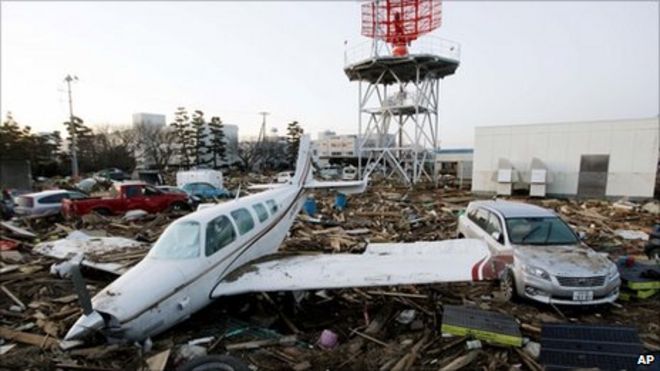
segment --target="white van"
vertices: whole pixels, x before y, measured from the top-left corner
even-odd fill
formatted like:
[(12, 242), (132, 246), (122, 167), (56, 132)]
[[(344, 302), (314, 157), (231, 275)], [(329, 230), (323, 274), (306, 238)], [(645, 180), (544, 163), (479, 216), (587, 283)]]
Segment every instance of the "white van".
[(294, 172), (292, 171), (286, 171), (278, 173), (276, 177), (277, 183), (287, 183), (291, 181), (294, 175)]
[(177, 187), (181, 188), (187, 184), (192, 183), (206, 183), (210, 184), (219, 189), (224, 189), (223, 185), (223, 181), (222, 172), (217, 170), (205, 169), (197, 169), (195, 170), (179, 171), (176, 175), (176, 182)]

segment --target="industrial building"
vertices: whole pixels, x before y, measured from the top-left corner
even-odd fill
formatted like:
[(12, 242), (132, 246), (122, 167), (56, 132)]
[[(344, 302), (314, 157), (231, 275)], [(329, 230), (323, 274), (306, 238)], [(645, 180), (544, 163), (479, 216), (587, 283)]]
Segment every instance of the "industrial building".
[(606, 121), (479, 127), (475, 131), (472, 191), (478, 194), (510, 194), (518, 190), (528, 191), (533, 196), (564, 196), (644, 199), (653, 197), (658, 167), (660, 118), (655, 118)]
[(472, 179), (473, 163), (473, 157), (474, 153), (473, 149), (465, 148), (461, 148), (457, 149), (440, 149), (435, 151), (435, 164), (434, 168), (436, 181), (441, 176), (449, 175), (454, 176), (457, 181), (457, 185), (462, 188), (465, 185), (469, 185)]

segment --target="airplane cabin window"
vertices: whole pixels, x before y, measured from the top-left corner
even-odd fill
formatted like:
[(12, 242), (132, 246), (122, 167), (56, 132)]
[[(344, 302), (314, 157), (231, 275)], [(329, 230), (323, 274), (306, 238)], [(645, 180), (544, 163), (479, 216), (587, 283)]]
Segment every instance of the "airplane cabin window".
[(277, 212), (278, 208), (277, 204), (272, 200), (267, 200), (266, 203), (268, 206), (272, 215), (273, 215)]
[(241, 208), (231, 212), (232, 217), (238, 226), (239, 232), (242, 235), (250, 231), (254, 226), (254, 221), (251, 215), (247, 209)]
[(268, 217), (268, 213), (266, 209), (261, 203), (258, 203), (253, 205), (254, 210), (257, 214), (259, 221), (261, 222), (265, 221)]
[(169, 259), (185, 259), (198, 257), (200, 252), (200, 223), (193, 221), (186, 221), (173, 224), (167, 228), (157, 241), (150, 251), (149, 255), (156, 258)]
[(236, 232), (229, 218), (223, 215), (214, 219), (207, 224), (206, 235), (206, 245), (205, 250), (206, 256), (210, 256), (235, 240), (236, 236)]

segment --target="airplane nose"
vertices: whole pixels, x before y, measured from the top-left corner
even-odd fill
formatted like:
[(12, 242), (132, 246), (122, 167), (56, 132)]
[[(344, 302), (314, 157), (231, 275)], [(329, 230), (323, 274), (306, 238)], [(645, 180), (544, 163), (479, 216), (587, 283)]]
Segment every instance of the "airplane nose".
[(73, 340), (80, 339), (104, 327), (105, 322), (102, 316), (96, 311), (92, 311), (92, 312), (86, 315), (82, 315), (70, 329), (65, 336), (63, 340)]

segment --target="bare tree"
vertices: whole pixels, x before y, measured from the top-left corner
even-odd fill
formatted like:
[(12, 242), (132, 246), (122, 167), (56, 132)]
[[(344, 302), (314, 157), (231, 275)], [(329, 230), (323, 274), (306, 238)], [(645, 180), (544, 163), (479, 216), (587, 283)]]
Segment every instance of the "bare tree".
[(254, 166), (258, 159), (259, 147), (258, 142), (252, 141), (243, 141), (239, 143), (237, 155), (241, 165), (243, 171), (247, 173), (252, 170)]
[(143, 124), (135, 126), (134, 135), (136, 143), (136, 150), (144, 161), (145, 168), (153, 168), (159, 171), (163, 171), (170, 164), (178, 150), (176, 139), (176, 131), (169, 127), (164, 126), (148, 125)]

